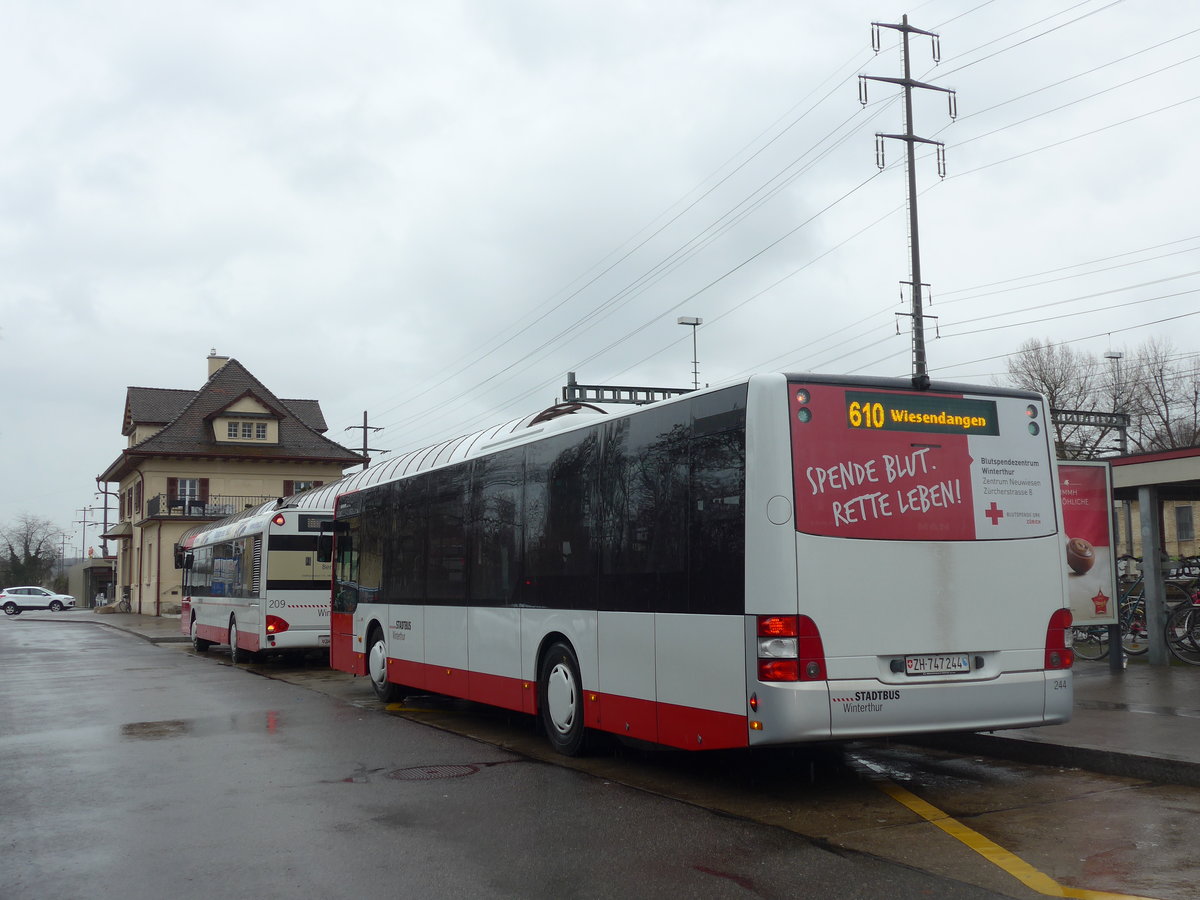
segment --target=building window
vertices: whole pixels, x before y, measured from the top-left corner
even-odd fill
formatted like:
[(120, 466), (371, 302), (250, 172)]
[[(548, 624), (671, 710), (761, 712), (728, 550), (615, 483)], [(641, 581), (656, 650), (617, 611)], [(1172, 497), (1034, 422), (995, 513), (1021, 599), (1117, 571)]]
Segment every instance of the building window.
[(237, 421), (228, 421), (226, 434), (228, 440), (244, 440), (267, 441), (269, 437), (269, 431), (267, 422)]
[(1195, 539), (1192, 506), (1175, 506), (1176, 532), (1176, 539), (1179, 541), (1190, 541)]
[(181, 501), (196, 500), (200, 500), (200, 483), (199, 479), (181, 478), (177, 480), (177, 496)]
[(324, 482), (319, 480), (285, 480), (283, 483), (283, 496), (291, 496), (313, 488), (322, 486)]

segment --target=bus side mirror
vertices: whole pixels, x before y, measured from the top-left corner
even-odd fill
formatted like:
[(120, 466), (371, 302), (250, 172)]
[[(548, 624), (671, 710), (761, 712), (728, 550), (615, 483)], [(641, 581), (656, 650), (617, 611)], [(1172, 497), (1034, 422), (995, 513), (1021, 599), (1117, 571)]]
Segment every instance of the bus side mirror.
[(174, 564), (176, 569), (183, 569), (187, 570), (192, 568), (193, 562), (193, 554), (177, 548), (174, 554)]
[(333, 551), (333, 534), (323, 533), (318, 537), (317, 561), (321, 563), (328, 563), (332, 561)]

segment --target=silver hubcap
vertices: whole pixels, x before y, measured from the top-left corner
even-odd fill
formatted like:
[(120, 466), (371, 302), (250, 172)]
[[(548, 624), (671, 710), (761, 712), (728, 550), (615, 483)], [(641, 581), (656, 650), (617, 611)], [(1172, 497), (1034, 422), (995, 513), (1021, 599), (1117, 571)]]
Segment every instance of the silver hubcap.
[(547, 681), (546, 701), (550, 719), (556, 731), (564, 735), (569, 733), (574, 723), (577, 712), (578, 700), (577, 688), (571, 670), (565, 665), (560, 663), (554, 666), (549, 673)]
[(237, 657), (237, 629), (236, 624), (231, 623), (230, 630), (230, 644), (231, 656)]
[(386, 660), (386, 647), (383, 640), (376, 640), (371, 646), (368, 657), (369, 674), (373, 682), (381, 688), (387, 683)]

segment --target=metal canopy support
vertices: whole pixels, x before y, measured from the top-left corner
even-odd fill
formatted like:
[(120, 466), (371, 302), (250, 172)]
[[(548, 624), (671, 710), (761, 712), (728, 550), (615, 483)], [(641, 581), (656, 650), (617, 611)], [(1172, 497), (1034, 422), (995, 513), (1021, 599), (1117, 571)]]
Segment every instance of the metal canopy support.
[(1077, 410), (1051, 409), (1052, 418), (1055, 423), (1069, 425), (1103, 427), (1123, 430), (1128, 428), (1130, 424), (1130, 416), (1124, 413)]
[(562, 390), (562, 401), (567, 402), (584, 402), (643, 405), (690, 393), (694, 389), (682, 388), (597, 385), (577, 384), (575, 372), (568, 372), (567, 383)]
[(1170, 665), (1170, 660), (1164, 633), (1167, 615), (1163, 574), (1160, 551), (1162, 544), (1159, 516), (1160, 499), (1157, 487), (1150, 485), (1138, 487), (1138, 493), (1143, 556), (1143, 578), (1149, 646), (1149, 662), (1153, 665)]

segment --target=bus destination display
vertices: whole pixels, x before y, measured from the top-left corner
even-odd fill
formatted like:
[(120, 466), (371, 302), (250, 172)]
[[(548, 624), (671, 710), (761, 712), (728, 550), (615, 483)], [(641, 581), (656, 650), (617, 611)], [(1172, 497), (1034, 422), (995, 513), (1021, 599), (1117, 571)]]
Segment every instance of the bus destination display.
[(853, 429), (896, 430), (935, 433), (990, 435), (999, 435), (996, 402), (987, 400), (949, 397), (944, 395), (906, 395), (885, 393), (845, 391), (847, 423)]

